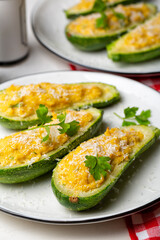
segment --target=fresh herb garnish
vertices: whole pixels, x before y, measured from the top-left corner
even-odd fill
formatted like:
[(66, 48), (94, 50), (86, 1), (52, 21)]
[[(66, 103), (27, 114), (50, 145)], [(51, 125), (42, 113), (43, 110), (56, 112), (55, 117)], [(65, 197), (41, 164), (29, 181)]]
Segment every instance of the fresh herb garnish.
[(69, 136), (74, 136), (78, 131), (80, 127), (79, 122), (75, 120), (72, 121), (68, 123), (65, 123), (66, 116), (66, 112), (65, 114), (61, 114), (56, 117), (59, 119), (60, 123), (56, 124), (58, 125), (62, 128), (57, 129), (59, 130), (61, 134), (64, 133), (65, 133)]
[(49, 138), (50, 130), (49, 126), (44, 126), (45, 130), (46, 130), (47, 134), (44, 138), (43, 136), (42, 142), (44, 142), (48, 140)]
[(89, 171), (96, 181), (99, 180), (100, 180), (102, 174), (105, 177), (107, 174), (107, 170), (111, 170), (111, 164), (110, 166), (109, 161), (112, 160), (108, 157), (103, 156), (99, 157), (97, 156), (87, 155), (85, 156), (86, 160), (83, 162), (85, 162), (85, 166), (89, 168)]
[[(37, 116), (40, 122), (40, 124), (39, 126), (34, 128), (42, 127), (46, 129), (47, 134), (44, 138), (43, 136), (42, 142), (44, 142), (48, 140), (49, 139), (50, 129), (49, 127), (52, 126), (61, 126), (58, 129), (61, 134), (65, 133), (70, 137), (75, 135), (78, 131), (80, 127), (79, 122), (74, 120), (70, 122), (66, 123), (65, 124), (66, 117), (66, 113), (57, 115), (57, 119), (59, 120), (59, 123), (55, 124), (51, 124), (45, 125), (43, 124), (51, 122), (52, 118), (52, 117), (47, 115), (48, 113), (48, 108), (44, 105), (40, 104), (38, 109), (36, 111)], [(33, 129), (32, 127), (31, 129)]]
[(48, 115), (48, 109), (45, 105), (41, 104), (40, 104), (38, 109), (36, 111), (37, 116), (39, 121), (40, 121), (40, 125), (45, 125), (43, 124), (51, 122), (52, 116), (48, 116), (47, 113)]
[(119, 12), (116, 12), (113, 8), (112, 11), (115, 17), (119, 19), (125, 20), (126, 18), (127, 17), (123, 14)]
[(108, 26), (108, 20), (106, 14), (103, 12), (101, 12), (101, 17), (96, 19), (96, 28), (107, 28)]
[(142, 111), (138, 116), (137, 112), (139, 108), (137, 107), (129, 107), (125, 109), (124, 110), (124, 117), (119, 116), (117, 113), (114, 113), (116, 116), (123, 120), (122, 125), (123, 126), (138, 125), (136, 124), (145, 125), (149, 125), (150, 123), (150, 121), (148, 120), (151, 116), (151, 110)]
[(106, 3), (102, 0), (96, 0), (94, 4), (94, 6), (93, 11), (96, 12), (101, 12), (105, 10), (106, 8)]

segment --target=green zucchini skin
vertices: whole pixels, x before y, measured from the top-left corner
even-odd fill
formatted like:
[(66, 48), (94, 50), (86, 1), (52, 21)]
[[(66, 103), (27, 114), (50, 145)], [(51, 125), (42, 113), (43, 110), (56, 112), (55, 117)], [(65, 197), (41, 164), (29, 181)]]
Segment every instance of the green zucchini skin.
[[(65, 28), (65, 33), (66, 37), (70, 43), (74, 45), (77, 48), (83, 51), (89, 51), (87, 52), (94, 51), (98, 51), (104, 49), (109, 45), (123, 35), (129, 31), (135, 28), (143, 22), (138, 23), (140, 24), (131, 25), (127, 27), (120, 29), (111, 34), (111, 33), (109, 34), (108, 35), (106, 30), (106, 34), (102, 36), (98, 36), (88, 37), (72, 34), (68, 29), (70, 22)], [(148, 5), (152, 10), (154, 15), (156, 13), (157, 9), (153, 4), (148, 4)]]
[(30, 180), (31, 180), (46, 173), (51, 170), (55, 167), (57, 162), (56, 159), (62, 158), (64, 156), (69, 152), (79, 145), (82, 142), (94, 136), (98, 130), (101, 124), (103, 115), (103, 111), (101, 110), (95, 109), (94, 108), (86, 110), (94, 114), (94, 120), (88, 124), (87, 130), (82, 132), (77, 135), (73, 136), (70, 140), (70, 141), (66, 142), (64, 145), (57, 149), (48, 153), (47, 156), (47, 160), (46, 158), (34, 163), (31, 165), (19, 165), (15, 167), (6, 167), (0, 168), (0, 183), (5, 183), (10, 184), (24, 182)]
[(0, 117), (0, 124), (4, 127), (10, 129), (21, 130), (26, 129), (32, 126), (39, 125), (40, 123), (41, 122), (37, 119), (29, 120), (28, 121), (26, 120), (18, 121), (19, 120), (14, 120), (14, 119), (1, 116)]
[(115, 34), (96, 37), (85, 37), (73, 35), (69, 32), (68, 31), (68, 26), (66, 26), (65, 33), (66, 36), (69, 42), (71, 43), (77, 48), (83, 51), (87, 51), (89, 52), (94, 51), (98, 51), (103, 49), (112, 42), (118, 38), (116, 37), (118, 37), (126, 33), (127, 31), (126, 29), (122, 31)]
[[(70, 197), (65, 194), (58, 189), (54, 178), (54, 173), (56, 170), (56, 168), (54, 169), (51, 182), (53, 192), (54, 192), (59, 202), (63, 205), (71, 210), (76, 211), (81, 211), (86, 210), (93, 207), (99, 203), (107, 194), (117, 181), (123, 173), (130, 165), (135, 159), (136, 158), (140, 156), (140, 154), (147, 150), (152, 144), (154, 144), (157, 139), (160, 135), (160, 129), (153, 127), (147, 127), (150, 128), (152, 131), (152, 137), (137, 151), (136, 152), (129, 160), (129, 161), (122, 165), (114, 175), (114, 178), (112, 174), (112, 177), (107, 184), (104, 183), (102, 188), (94, 194), (90, 196), (86, 197), (78, 197), (78, 198), (77, 202), (72, 202), (70, 201)], [(147, 126), (143, 126), (141, 127), (145, 127)]]
[[(78, 13), (78, 11), (74, 13), (69, 9), (65, 11), (64, 11), (67, 18), (72, 19), (76, 18), (77, 17), (82, 15), (83, 16), (89, 15), (89, 14), (97, 12), (97, 4), (98, 6), (97, 0), (95, 0), (95, 2), (92, 8), (91, 9), (87, 9), (84, 11), (79, 11)], [(106, 2), (106, 8), (114, 7), (118, 5), (119, 4), (127, 5), (128, 4), (139, 2), (139, 0), (116, 0), (118, 1), (114, 3), (110, 3), (110, 4), (105, 1), (103, 2)]]
[(142, 62), (153, 59), (159, 57), (160, 57), (160, 45), (155, 47), (151, 47), (142, 51), (133, 52), (129, 53), (121, 52), (123, 53), (117, 52), (113, 49), (115, 49), (116, 42), (119, 40), (117, 40), (106, 47), (108, 55), (109, 58), (116, 62), (123, 61), (121, 62), (135, 63)]
[[(118, 91), (115, 86), (110, 85), (103, 83), (91, 82), (93, 83), (78, 83), (81, 84), (97, 84), (102, 88), (109, 87), (111, 92), (112, 92), (112, 97), (108, 98), (103, 97), (96, 100), (90, 101), (86, 103), (76, 103), (73, 107), (69, 107), (76, 110), (83, 109), (85, 109), (91, 107), (99, 108), (106, 107), (116, 102), (120, 99), (120, 95)], [(32, 119), (31, 117), (29, 120), (25, 119), (21, 119), (19, 120), (15, 119), (12, 117), (5, 116), (4, 114), (0, 113), (0, 124), (4, 127), (9, 129), (18, 130), (23, 130), (28, 128), (29, 127), (34, 126), (40, 123), (38, 119), (35, 119), (35, 117)], [(60, 112), (60, 110), (57, 111)], [(64, 110), (66, 109), (61, 109)]]

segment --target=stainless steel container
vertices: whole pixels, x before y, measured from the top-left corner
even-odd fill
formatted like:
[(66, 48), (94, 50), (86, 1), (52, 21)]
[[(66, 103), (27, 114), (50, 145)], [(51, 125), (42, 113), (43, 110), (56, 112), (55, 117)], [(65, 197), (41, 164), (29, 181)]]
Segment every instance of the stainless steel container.
[(26, 32), (26, 17), (25, 4), (25, 0), (0, 0), (0, 63), (6, 64), (21, 60), (22, 59), (27, 56), (28, 52), (28, 48)]

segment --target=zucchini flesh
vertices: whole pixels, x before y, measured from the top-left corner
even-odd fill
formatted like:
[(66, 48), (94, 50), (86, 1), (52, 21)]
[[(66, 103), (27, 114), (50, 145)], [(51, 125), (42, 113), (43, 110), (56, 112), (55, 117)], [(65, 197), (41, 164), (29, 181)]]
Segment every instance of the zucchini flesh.
[[(15, 183), (24, 182), (33, 179), (46, 173), (54, 168), (57, 162), (56, 159), (58, 159), (62, 157), (77, 146), (82, 142), (88, 139), (93, 136), (97, 131), (99, 128), (101, 124), (103, 112), (100, 110), (92, 108), (83, 111), (92, 115), (93, 119), (85, 126), (80, 127), (80, 128), (77, 134), (72, 137), (69, 138), (63, 145), (58, 148), (43, 155), (39, 160), (32, 163), (26, 164), (26, 163), (14, 165), (12, 166), (3, 166), (3, 168), (1, 164), (0, 171), (0, 182), (3, 183), (10, 183), (8, 184)], [(31, 134), (31, 138), (32, 136), (32, 130), (30, 130)], [(21, 153), (21, 149), (19, 149), (19, 153)], [(26, 129), (23, 133), (27, 131)]]
[(73, 18), (77, 17), (81, 15), (87, 15), (96, 12), (98, 12), (99, 6), (99, 2), (105, 2), (103, 11), (106, 8), (113, 7), (119, 4), (124, 4), (124, 5), (132, 3), (138, 2), (138, 0), (112, 0), (107, 2), (107, 0), (88, 0), (81, 0), (81, 2), (76, 5), (73, 6), (67, 10), (65, 12), (67, 18)]
[[(82, 101), (74, 103), (69, 106), (69, 108), (76, 109), (80, 109), (84, 108), (93, 107), (99, 108), (106, 107), (111, 104), (119, 100), (120, 96), (118, 90), (114, 86), (103, 83), (93, 82), (85, 82), (87, 83), (69, 84), (63, 84), (66, 85), (70, 85), (74, 86), (75, 85), (79, 85), (79, 84), (87, 88), (87, 87), (94, 86), (98, 86), (102, 92), (102, 96), (99, 97), (91, 100)], [(5, 112), (0, 111), (0, 124), (5, 127), (11, 129), (26, 129), (29, 127), (34, 126), (40, 123), (38, 119), (37, 118), (36, 114), (24, 118), (17, 116), (9, 116), (5, 114)], [(53, 111), (56, 111), (53, 106), (53, 109), (49, 109), (50, 113)], [(65, 110), (63, 109), (65, 108), (61, 109), (58, 109), (57, 111)], [(43, 104), (45, 105), (45, 101)], [(36, 108), (35, 111), (36, 113)]]
[[(127, 34), (125, 35), (120, 39), (114, 42), (107, 46), (108, 57), (114, 61), (122, 61), (132, 63), (141, 62), (149, 60), (158, 57), (160, 57), (160, 39), (159, 35), (160, 27), (160, 13), (153, 17), (153, 18), (142, 25), (139, 26)], [(132, 43), (126, 44), (126, 42), (130, 41), (131, 37), (132, 39)], [(146, 31), (146, 35), (142, 34)], [(147, 43), (148, 41), (148, 45), (147, 47)]]
[[(122, 161), (120, 163), (116, 164), (100, 186), (96, 187), (93, 189), (89, 189), (88, 191), (84, 191), (74, 192), (74, 190), (68, 189), (64, 183), (62, 185), (59, 179), (58, 170), (58, 166), (54, 169), (51, 182), (53, 191), (55, 194), (59, 202), (66, 207), (72, 210), (79, 211), (88, 209), (95, 206), (97, 204), (104, 198), (122, 174), (135, 159), (135, 158), (139, 157), (139, 155), (150, 147), (156, 140), (160, 135), (160, 130), (154, 127), (142, 126), (139, 125), (135, 126), (130, 126), (122, 128), (130, 131), (130, 129), (134, 129), (135, 131), (139, 131), (143, 133), (144, 137), (141, 142), (134, 146), (133, 145), (132, 151), (129, 156), (128, 160)], [(86, 155), (89, 155), (89, 150), (86, 150)], [(75, 157), (75, 153), (74, 156), (73, 160), (71, 157), (72, 165)], [(74, 149), (73, 153), (76, 151)], [(98, 181), (95, 182), (98, 184)], [(68, 154), (66, 157), (69, 156)], [(84, 176), (83, 174), (82, 177)], [(88, 178), (89, 180), (89, 175)]]
[[(108, 27), (104, 28), (96, 28), (96, 20), (101, 17), (100, 13), (96, 13), (86, 16), (78, 18), (72, 21), (67, 25), (65, 29), (65, 33), (67, 38), (73, 45), (81, 50), (86, 51), (96, 51), (102, 49), (128, 31), (152, 17), (157, 11), (155, 6), (151, 4), (140, 3), (124, 6), (120, 5), (112, 9), (107, 10), (105, 13), (107, 17), (107, 21)], [(124, 20), (122, 17), (118, 18), (116, 14), (117, 13), (124, 15)]]

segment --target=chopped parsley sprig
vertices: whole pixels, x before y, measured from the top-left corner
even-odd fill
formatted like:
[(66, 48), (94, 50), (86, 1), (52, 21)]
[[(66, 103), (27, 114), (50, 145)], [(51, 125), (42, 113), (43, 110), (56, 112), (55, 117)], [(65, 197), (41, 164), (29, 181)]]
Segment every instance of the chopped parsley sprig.
[(45, 128), (47, 134), (44, 138), (43, 136), (42, 142), (44, 142), (48, 140), (49, 139), (50, 131), (50, 126), (57, 126), (61, 127), (59, 128), (58, 129), (61, 134), (65, 133), (70, 137), (75, 135), (78, 131), (80, 127), (79, 122), (75, 120), (71, 121), (72, 122), (65, 123), (66, 117), (66, 113), (62, 113), (58, 115), (57, 116), (58, 121), (59, 119), (59, 123), (55, 124), (51, 124), (45, 125), (43, 125), (52, 121), (52, 116), (48, 116), (48, 109), (45, 105), (41, 104), (40, 104), (38, 109), (36, 111), (37, 116), (40, 123), (39, 124), (37, 127), (29, 129), (30, 130), (32, 130), (41, 127)]
[(113, 8), (112, 11), (114, 15), (117, 19), (120, 19), (125, 20), (126, 18), (127, 17), (123, 14), (119, 12), (116, 12)]
[(99, 180), (100, 180), (102, 174), (105, 177), (107, 175), (107, 171), (110, 170), (111, 170), (111, 166), (109, 162), (111, 159), (108, 157), (103, 156), (99, 157), (98, 156), (86, 155), (85, 158), (87, 159), (83, 162), (85, 162), (85, 166), (89, 168), (89, 171), (92, 176), (93, 176), (96, 181)]
[(117, 113), (114, 113), (116, 116), (123, 120), (122, 125), (122, 126), (139, 125), (148, 125), (150, 124), (150, 120), (149, 119), (151, 116), (151, 110), (140, 111), (142, 112), (139, 114), (137, 114), (137, 112), (139, 108), (137, 107), (129, 107), (125, 109), (124, 110), (124, 117), (119, 116)]
[(47, 123), (51, 122), (52, 118), (52, 116), (48, 116), (48, 109), (45, 105), (41, 104), (40, 104), (38, 109), (36, 111), (37, 116), (39, 121), (40, 121), (40, 125), (45, 125), (43, 124)]
[(102, 0), (96, 0), (94, 4), (94, 8), (93, 11), (96, 12), (101, 12), (105, 10), (107, 6), (106, 7), (106, 3)]
[(99, 13), (102, 15), (100, 17), (96, 19), (96, 28), (104, 28), (104, 29), (108, 27), (108, 20), (107, 15), (103, 12)]

